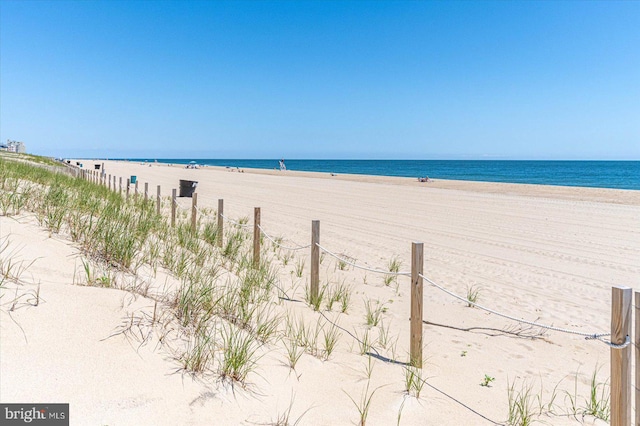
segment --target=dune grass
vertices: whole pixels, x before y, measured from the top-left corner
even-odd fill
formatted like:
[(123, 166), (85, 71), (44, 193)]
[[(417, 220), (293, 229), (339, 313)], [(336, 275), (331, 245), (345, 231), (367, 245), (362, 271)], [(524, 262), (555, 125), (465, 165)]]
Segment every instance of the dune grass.
[[(157, 213), (154, 201), (124, 196), (105, 187), (52, 170), (52, 163), (42, 167), (0, 158), (0, 214), (4, 216), (20, 215), (22, 211), (32, 212), (39, 223), (52, 234), (64, 234), (81, 247), (86, 260), (81, 260), (84, 284), (118, 288), (116, 273), (136, 274), (141, 268), (149, 268), (155, 273), (162, 267), (180, 283), (164, 302), (187, 337), (175, 359), (184, 370), (194, 373), (214, 371), (222, 378), (244, 386), (257, 368), (263, 345), (279, 345), (285, 349), (288, 366), (293, 370), (305, 353), (327, 361), (338, 347), (340, 335), (337, 325), (322, 321), (320, 314), (311, 313), (319, 319), (308, 324), (302, 316), (282, 315), (276, 306), (279, 300), (274, 290), (280, 291), (278, 265), (266, 256), (258, 269), (253, 269), (250, 251), (250, 234), (244, 227), (235, 225), (226, 229), (222, 249), (216, 247), (220, 238), (214, 223), (201, 220), (195, 230), (191, 228), (187, 215), (183, 212), (173, 228), (165, 216)], [(361, 355), (370, 354), (374, 340), (370, 333), (372, 327), (379, 327), (377, 343), (396, 352), (389, 336), (389, 326), (383, 323), (384, 304), (365, 298), (365, 327), (362, 335), (355, 334)], [(608, 382), (599, 382), (593, 373), (590, 396), (584, 399), (584, 407), (579, 407), (577, 391), (568, 395), (575, 413), (607, 419), (609, 415), (607, 394)], [(508, 384), (509, 424), (529, 424), (534, 417), (535, 396), (526, 384), (520, 389)], [(330, 312), (337, 303), (344, 314), (350, 307), (352, 289), (344, 281), (340, 284), (323, 286), (317, 298), (304, 297), (316, 313), (324, 306)], [(20, 277), (28, 265), (17, 263), (14, 256), (0, 256), (0, 286)], [(405, 393), (419, 398), (424, 382), (423, 371), (411, 367), (404, 370)], [(368, 383), (359, 400), (349, 397), (358, 410), (361, 424), (365, 424), (376, 389), (370, 392)], [(385, 285), (395, 281), (402, 262), (395, 258), (389, 262)], [(301, 278), (305, 269), (304, 259), (297, 259), (291, 275)], [(470, 287), (466, 299), (476, 302), (480, 288)], [(149, 288), (142, 285), (127, 288), (146, 296)], [(294, 257), (282, 256), (277, 260), (285, 267)], [(0, 240), (0, 254), (8, 252), (6, 240)], [(248, 224), (248, 218), (241, 218), (239, 224)], [(346, 269), (346, 264), (337, 268)]]

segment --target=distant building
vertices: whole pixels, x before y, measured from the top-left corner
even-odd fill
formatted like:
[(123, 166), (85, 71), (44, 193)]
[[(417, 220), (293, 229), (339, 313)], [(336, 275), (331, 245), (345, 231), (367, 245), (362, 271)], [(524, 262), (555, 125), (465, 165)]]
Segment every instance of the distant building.
[[(8, 138), (6, 146), (6, 150), (10, 152), (21, 153), (26, 153), (26, 148), (24, 143), (23, 142), (10, 140)], [(0, 149), (2, 149), (1, 146)]]

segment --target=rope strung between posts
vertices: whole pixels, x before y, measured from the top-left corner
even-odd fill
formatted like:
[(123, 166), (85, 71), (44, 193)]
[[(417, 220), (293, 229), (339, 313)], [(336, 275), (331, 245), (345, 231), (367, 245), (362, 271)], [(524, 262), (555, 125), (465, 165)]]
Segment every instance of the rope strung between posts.
[(239, 227), (244, 228), (249, 228), (249, 225), (240, 223), (229, 218), (223, 214), (220, 214), (221, 217), (225, 220)]
[[(416, 376), (413, 377), (418, 380), (456, 402), (458, 404), (495, 425), (500, 425), (502, 424), (492, 420), (458, 400), (442, 391), (426, 381), (429, 379)], [(383, 357), (375, 346), (371, 344), (368, 355), (373, 356), (385, 363), (389, 363), (398, 365), (407, 372), (415, 375), (415, 372), (411, 371), (409, 365), (394, 359)], [(318, 312), (326, 321), (347, 334), (362, 345), (364, 342), (355, 334), (340, 325), (335, 321), (326, 316), (324, 312), (320, 311)]]
[(312, 244), (309, 244), (305, 246), (301, 246), (294, 242), (294, 243), (298, 247), (291, 247), (285, 246), (277, 241), (268, 234), (267, 233), (259, 224), (258, 226), (259, 230), (274, 244), (279, 247), (288, 250), (293, 251), (310, 248)]
[(456, 294), (439, 285), (433, 281), (421, 274), (418, 274), (421, 278), (433, 286), (451, 296), (465, 303), (501, 317), (520, 323), (526, 324), (531, 326), (549, 330), (564, 333), (582, 336), (587, 340), (598, 340), (608, 345), (613, 348), (620, 349), (627, 347), (630, 343), (630, 339), (628, 335), (624, 344), (615, 344), (602, 338), (610, 335), (610, 333), (588, 333), (542, 324), (532, 321), (526, 320), (502, 313), (470, 301), (466, 298)]
[(182, 207), (177, 201), (175, 198), (173, 201), (175, 205), (179, 208), (184, 211), (188, 211), (190, 209)]
[(319, 244), (315, 243), (321, 250), (340, 261), (345, 263), (355, 268), (360, 269), (367, 271), (386, 275), (397, 276), (409, 276), (412, 274), (409, 272), (399, 272), (387, 271), (361, 266), (347, 260), (343, 257), (328, 250)]
[(196, 205), (197, 206), (194, 206), (197, 212), (201, 215), (208, 218), (214, 216), (215, 216), (200, 209), (200, 207)]
[[(624, 343), (620, 344), (616, 344), (602, 338), (610, 335), (610, 333), (587, 333), (543, 324), (527, 320), (502, 313), (468, 300), (466, 297), (462, 297), (443, 287), (421, 274), (421, 278), (433, 286), (454, 298), (485, 311), (509, 320), (539, 328), (563, 333), (581, 336), (588, 340), (597, 340), (615, 349), (623, 349), (631, 344), (630, 336), (627, 335)], [(316, 242), (317, 247), (339, 261), (358, 269), (380, 274), (394, 276), (411, 276), (411, 272), (398, 272), (388, 271), (357, 265), (356, 263), (346, 260), (344, 257), (332, 252)], [(284, 249), (293, 251), (310, 248), (311, 245), (293, 247), (284, 246), (264, 231), (262, 227), (258, 225), (259, 230), (274, 244)], [(220, 214), (223, 219), (241, 228), (249, 228), (249, 225), (240, 223)], [(187, 210), (178, 204), (174, 198), (174, 203), (183, 210)], [(197, 212), (202, 211), (195, 205)]]

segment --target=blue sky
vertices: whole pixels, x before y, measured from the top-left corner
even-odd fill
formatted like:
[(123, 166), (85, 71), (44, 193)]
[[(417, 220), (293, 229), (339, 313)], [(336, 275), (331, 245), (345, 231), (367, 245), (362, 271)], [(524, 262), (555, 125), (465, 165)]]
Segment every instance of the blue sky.
[(231, 1), (0, 1), (0, 140), (22, 140), (30, 152), (50, 156), (183, 158), (546, 159), (640, 159), (640, 1), (495, 2), (449, 1)]

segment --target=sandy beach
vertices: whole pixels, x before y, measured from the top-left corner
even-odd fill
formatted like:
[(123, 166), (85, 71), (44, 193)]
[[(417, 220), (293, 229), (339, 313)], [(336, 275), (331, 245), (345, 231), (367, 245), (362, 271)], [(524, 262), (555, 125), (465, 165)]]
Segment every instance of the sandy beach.
[[(71, 425), (240, 425), (276, 424), (291, 405), (290, 424), (300, 417), (299, 425), (357, 425), (360, 418), (357, 407), (366, 388), (372, 396), (367, 425), (504, 425), (508, 416), (508, 386), (531, 386), (543, 406), (554, 400), (552, 412), (539, 419), (555, 425), (606, 423), (571, 411), (572, 395), (580, 408), (588, 397), (592, 373), (603, 383), (609, 376), (609, 346), (575, 335), (529, 327), (471, 307), (425, 282), (424, 289), (424, 386), (418, 399), (404, 390), (409, 347), (410, 279), (404, 275), (387, 284), (384, 275), (342, 264), (327, 254), (320, 265), (320, 283), (330, 288), (344, 283), (353, 290), (348, 312), (324, 309), (315, 313), (304, 301), (304, 290), (309, 280), (309, 249), (293, 251), (265, 249), (277, 269), (279, 282), (290, 297), (273, 305), (274, 312), (299, 316), (311, 324), (329, 320), (339, 325), (340, 336), (334, 353), (326, 360), (304, 353), (294, 371), (287, 365), (285, 348), (280, 341), (260, 346), (257, 367), (247, 378), (247, 386), (232, 386), (213, 371), (193, 375), (182, 370), (176, 358), (182, 341), (169, 326), (170, 308), (160, 301), (178, 282), (163, 270), (126, 279), (146, 281), (152, 290), (147, 297), (129, 291), (80, 285), (84, 254), (64, 233), (49, 235), (27, 211), (14, 217), (0, 216), (0, 238), (9, 240), (14, 259), (28, 265), (20, 283), (8, 283), (2, 294), (0, 317), (0, 401), (5, 402), (70, 402)], [(424, 184), (415, 179), (212, 167), (186, 169), (180, 165), (101, 161), (107, 175), (125, 178), (136, 175), (141, 195), (147, 182), (151, 198), (160, 184), (165, 214), (168, 210), (168, 198), (181, 179), (196, 181), (201, 221), (214, 221), (219, 198), (224, 200), (224, 216), (235, 221), (247, 218), (251, 226), (255, 207), (261, 207), (261, 225), (266, 234), (288, 246), (304, 246), (311, 242), (311, 222), (319, 219), (321, 246), (365, 268), (384, 270), (396, 258), (401, 272), (411, 270), (411, 242), (425, 243), (424, 276), (462, 297), (471, 288), (479, 289), (477, 302), (507, 315), (584, 333), (610, 332), (611, 286), (627, 286), (640, 291), (640, 191), (435, 180)], [(366, 303), (379, 306), (384, 328), (365, 325)], [(372, 356), (360, 355), (357, 340), (368, 332), (374, 341)], [(180, 220), (189, 221), (191, 198), (178, 198)], [(304, 263), (304, 272), (297, 278), (294, 265)], [(150, 326), (144, 318), (168, 318)], [(85, 169), (94, 170), (93, 161), (83, 160)], [(389, 341), (381, 345), (380, 334), (387, 332)]]

